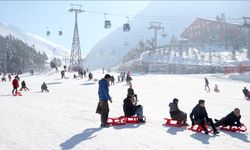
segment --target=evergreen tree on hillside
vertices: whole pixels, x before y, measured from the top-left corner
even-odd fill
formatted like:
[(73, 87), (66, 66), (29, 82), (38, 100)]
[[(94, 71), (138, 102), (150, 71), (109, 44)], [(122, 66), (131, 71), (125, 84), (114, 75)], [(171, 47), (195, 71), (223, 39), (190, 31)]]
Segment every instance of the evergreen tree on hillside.
[(0, 72), (5, 72), (5, 64), (6, 66), (6, 71), (9, 72), (17, 72), (20, 70), (24, 71), (28, 71), (32, 69), (38, 69), (42, 68), (46, 64), (47, 56), (45, 53), (41, 54), (41, 53), (36, 51), (35, 48), (30, 46), (26, 43), (25, 43), (21, 40), (17, 39), (10, 35), (5, 37), (1, 36), (0, 37)]

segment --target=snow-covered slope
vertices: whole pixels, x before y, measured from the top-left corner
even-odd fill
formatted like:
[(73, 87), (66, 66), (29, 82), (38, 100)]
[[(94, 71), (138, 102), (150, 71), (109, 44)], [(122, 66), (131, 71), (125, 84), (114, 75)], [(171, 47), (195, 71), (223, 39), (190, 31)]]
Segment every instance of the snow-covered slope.
[[(226, 21), (232, 22), (236, 20), (227, 19), (227, 18), (240, 18), (243, 16), (247, 16), (250, 12), (248, 8), (250, 6), (250, 2), (210, 1), (201, 2), (197, 1), (164, 1), (153, 1), (142, 11), (137, 15), (139, 16), (130, 20), (131, 30), (130, 32), (122, 32), (122, 26), (96, 44), (86, 58), (86, 66), (90, 68), (108, 68), (112, 67), (116, 65), (121, 61), (123, 56), (133, 47), (141, 40), (149, 39), (154, 36), (153, 30), (146, 29), (150, 26), (150, 22), (162, 22), (162, 24), (165, 28), (167, 35), (164, 39), (161, 35), (161, 30), (158, 34), (158, 45), (167, 44), (174, 34), (177, 38), (195, 19), (199, 17), (204, 18), (214, 18), (222, 13), (226, 15)], [(148, 16), (157, 16), (155, 17), (146, 17)], [(166, 17), (160, 17), (162, 16), (168, 16)]]
[(5, 36), (11, 35), (15, 37), (16, 38), (20, 39), (29, 44), (30, 46), (34, 45), (36, 50), (41, 52), (45, 52), (48, 55), (49, 59), (52, 59), (55, 53), (55, 56), (61, 58), (65, 56), (66, 55), (64, 54), (69, 52), (69, 50), (65, 48), (60, 45), (50, 41), (32, 33), (27, 33), (23, 31), (18, 28), (11, 25), (5, 24), (7, 23), (1, 23), (0, 21), (0, 35)]
[[(98, 100), (97, 92), (98, 88), (97, 82), (89, 81), (86, 78), (78, 80), (71, 79), (73, 75), (66, 72), (66, 76), (70, 79), (60, 79), (60, 72), (56, 73), (50, 70), (34, 76), (25, 75), (21, 76), (21, 80), (25, 80), (31, 91), (23, 92), (23, 97), (17, 97), (11, 96), (12, 87), (10, 82), (0, 82), (0, 145), (1, 149), (6, 150), (34, 149), (39, 150), (64, 150), (68, 149), (81, 150), (162, 150), (170, 149), (175, 150), (197, 149), (202, 150), (214, 149), (239, 150), (245, 150), (249, 149), (250, 138), (249, 134), (250, 122), (250, 101), (246, 101), (241, 90), (244, 86), (250, 88), (250, 83), (219, 78), (215, 76), (205, 75), (154, 75), (132, 74), (134, 91), (138, 94), (139, 104), (143, 105), (144, 110), (144, 114), (147, 118), (147, 123), (143, 124), (127, 125), (118, 126), (107, 128), (100, 128), (100, 116), (95, 111)], [(248, 131), (244, 133), (233, 133), (220, 131), (219, 136), (208, 135), (193, 132), (184, 128), (166, 127), (162, 126), (164, 117), (169, 117), (169, 110), (168, 105), (174, 97), (179, 98), (179, 108), (189, 114), (200, 98), (206, 100), (206, 108), (210, 117), (215, 118), (220, 118), (226, 115), (236, 107), (240, 108), (242, 117), (241, 121), (248, 127)], [(122, 103), (127, 94), (127, 85), (123, 82), (110, 87), (110, 91), (113, 101), (110, 105), (109, 117), (118, 117), (123, 115)], [(205, 76), (209, 79), (211, 88), (217, 83), (221, 92), (217, 93), (212, 92), (208, 93), (204, 91), (204, 79)], [(40, 93), (40, 86), (43, 81), (47, 82), (50, 93)], [(93, 72), (95, 78), (99, 79), (105, 75), (100, 70)], [(116, 77), (117, 73), (110, 73)]]

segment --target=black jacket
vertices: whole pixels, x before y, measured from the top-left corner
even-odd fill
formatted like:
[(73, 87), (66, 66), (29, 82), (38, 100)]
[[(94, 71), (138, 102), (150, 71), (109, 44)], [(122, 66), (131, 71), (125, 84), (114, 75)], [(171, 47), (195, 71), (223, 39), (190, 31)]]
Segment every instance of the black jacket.
[(173, 103), (169, 103), (170, 111), (170, 115), (171, 117), (175, 116), (181, 112), (179, 109), (177, 104)]
[(47, 90), (47, 86), (44, 82), (41, 87), (41, 89)]
[(26, 86), (26, 84), (23, 80), (21, 84), (24, 89)]
[(231, 125), (240, 126), (241, 124), (240, 120), (241, 116), (239, 116), (239, 117), (234, 114), (234, 112), (231, 112), (231, 113), (227, 115), (224, 119), (224, 124), (227, 125)]
[(125, 98), (123, 102), (125, 103), (123, 105), (124, 115), (130, 117), (128, 116), (133, 116), (137, 108), (136, 106), (132, 104), (132, 101), (128, 98), (126, 98), (126, 100)]
[(135, 94), (133, 89), (132, 88), (128, 88), (128, 92), (127, 96), (134, 95)]
[(190, 114), (190, 118), (193, 123), (195, 120), (202, 119), (200, 120), (208, 119), (208, 115), (205, 107), (203, 107), (198, 104), (193, 108), (193, 109), (191, 113)]
[(244, 89), (242, 90), (246, 98), (247, 96), (248, 98), (248, 93), (249, 93), (248, 89)]

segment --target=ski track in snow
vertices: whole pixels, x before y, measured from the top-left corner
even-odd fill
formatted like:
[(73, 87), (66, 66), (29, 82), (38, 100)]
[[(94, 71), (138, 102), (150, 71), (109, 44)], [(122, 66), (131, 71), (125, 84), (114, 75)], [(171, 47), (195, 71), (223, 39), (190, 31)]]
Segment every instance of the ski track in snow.
[[(132, 149), (139, 150), (160, 150), (169, 149), (173, 150), (194, 149), (198, 148), (202, 150), (212, 149), (243, 150), (249, 149), (250, 140), (248, 131), (244, 133), (235, 133), (220, 131), (219, 136), (207, 135), (190, 131), (185, 128), (180, 128), (163, 126), (164, 121), (163, 117), (169, 117), (169, 109), (168, 105), (174, 97), (179, 98), (179, 108), (189, 114), (200, 98), (205, 100), (209, 117), (220, 119), (237, 107), (241, 109), (242, 118), (241, 120), (248, 128), (250, 125), (250, 101), (244, 100), (242, 90), (245, 85), (250, 89), (250, 84), (245, 82), (231, 80), (221, 77), (224, 75), (163, 75), (159, 74), (155, 75), (151, 74), (144, 75), (140, 74), (132, 76), (133, 80), (133, 87), (138, 96), (139, 102), (144, 108), (144, 114), (147, 119), (145, 124), (130, 124), (105, 128), (100, 128), (100, 116), (95, 111), (98, 100), (97, 89), (98, 91), (98, 83), (93, 81), (89, 81), (85, 78), (76, 80), (72, 80), (73, 74), (66, 72), (66, 76), (70, 79), (60, 79), (60, 71), (56, 73), (52, 70), (47, 70), (33, 76), (25, 75), (21, 76), (21, 81), (25, 80), (30, 91), (22, 92), (23, 96), (19, 96), (15, 97), (10, 94), (12, 89), (11, 82), (0, 82), (0, 145), (0, 149), (7, 150), (32, 149), (62, 149), (118, 150), (116, 149), (128, 150)], [(109, 105), (110, 109), (109, 117), (118, 117), (123, 115), (122, 103), (127, 93), (128, 86), (123, 82), (110, 87), (110, 92), (113, 102)], [(210, 82), (210, 89), (213, 89), (214, 84), (218, 84), (221, 93), (210, 92), (208, 93), (204, 91), (204, 77), (206, 76)], [(40, 87), (43, 81), (48, 84), (49, 93), (40, 93)], [(105, 75), (99, 70), (93, 72), (96, 79), (100, 79)], [(117, 79), (117, 73), (111, 73)], [(189, 117), (188, 121), (190, 125)]]

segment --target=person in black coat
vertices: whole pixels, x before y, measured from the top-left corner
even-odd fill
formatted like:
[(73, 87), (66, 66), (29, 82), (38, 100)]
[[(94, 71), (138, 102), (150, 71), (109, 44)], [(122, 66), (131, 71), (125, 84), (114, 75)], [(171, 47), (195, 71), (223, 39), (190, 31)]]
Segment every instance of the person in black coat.
[(204, 80), (205, 78), (205, 90), (206, 92), (208, 87), (208, 92), (210, 92), (209, 82), (207, 78), (205, 76)]
[(187, 116), (187, 114), (182, 111), (178, 108), (178, 101), (179, 101), (176, 97), (175, 99), (174, 97), (173, 102), (169, 103), (170, 110), (170, 114), (171, 118), (179, 121), (181, 125), (182, 123), (183, 125), (186, 124)]
[(144, 122), (143, 117), (143, 109), (141, 105), (137, 105), (133, 104), (135, 100), (134, 96), (130, 95), (131, 96), (127, 96), (127, 98), (125, 98), (123, 102), (124, 102), (123, 106), (124, 114), (126, 117), (130, 117), (135, 115), (139, 117), (139, 122)]
[(245, 98), (250, 99), (250, 92), (249, 91), (245, 86), (243, 90), (242, 90), (245, 97)]
[(195, 106), (190, 114), (190, 117), (192, 124), (193, 125), (197, 124), (201, 125), (202, 129), (205, 131), (205, 134), (208, 134), (208, 131), (206, 127), (205, 126), (206, 123), (209, 123), (211, 126), (213, 130), (214, 135), (219, 133), (215, 127), (212, 119), (208, 117), (208, 116), (205, 106), (205, 101), (203, 100), (199, 100), (198, 104)]
[(21, 83), (21, 87), (20, 91), (22, 91), (24, 88), (25, 92), (27, 89), (29, 92), (29, 90), (26, 85), (25, 81), (23, 80)]
[(63, 69), (61, 72), (61, 77), (62, 79), (65, 78), (65, 71)]
[(221, 118), (223, 119), (217, 120), (216, 119), (214, 120), (218, 122), (215, 123), (215, 127), (222, 126), (235, 126), (239, 127), (243, 124), (240, 121), (241, 116), (240, 114), (240, 110), (239, 108), (235, 108), (234, 111), (233, 111), (227, 115), (228, 116)]
[(49, 91), (45, 82), (43, 82), (42, 86), (41, 84), (41, 89), (42, 91), (41, 92), (45, 91), (44, 90), (48, 92), (49, 92)]
[(137, 96), (137, 94), (135, 94), (133, 88), (132, 89), (132, 84), (130, 84), (128, 89), (127, 92), (127, 96), (131, 96), (130, 95), (134, 96), (136, 101), (138, 101)]

